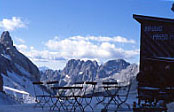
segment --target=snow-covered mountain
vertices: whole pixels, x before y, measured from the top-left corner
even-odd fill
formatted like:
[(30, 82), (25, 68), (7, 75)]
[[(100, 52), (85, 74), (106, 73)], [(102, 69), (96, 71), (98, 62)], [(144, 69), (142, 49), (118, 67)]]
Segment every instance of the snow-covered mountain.
[(107, 61), (107, 62), (102, 65), (100, 65), (95, 61), (87, 60), (87, 61), (72, 59), (68, 61), (65, 67), (62, 71), (58, 70), (55, 71), (50, 69), (49, 70), (41, 71), (41, 79), (42, 81), (53, 80), (59, 80), (61, 86), (64, 86), (72, 84), (75, 82), (82, 81), (94, 81), (111, 80), (113, 79), (124, 82), (130, 80), (130, 78), (135, 78), (136, 75), (138, 71), (138, 66), (135, 64), (131, 64), (122, 59), (112, 60)]
[(2, 33), (0, 40), (0, 59), (1, 63), (0, 67), (1, 69), (1, 73), (4, 73), (2, 74), (7, 75), (7, 71), (12, 72), (14, 72), (20, 75), (25, 75), (25, 76), (28, 74), (23, 72), (25, 71), (22, 71), (22, 69), (29, 73), (28, 76), (30, 73), (30, 77), (29, 75), (28, 78), (33, 79), (39, 79), (39, 71), (37, 67), (25, 56), (17, 50), (15, 46), (14, 47), (13, 42), (10, 35), (8, 31), (6, 31)]
[[(40, 73), (36, 65), (33, 64), (28, 58), (18, 51), (14, 45), (10, 35), (8, 31), (6, 31), (2, 33), (0, 40), (0, 80), (0, 91), (2, 91), (2, 87), (6, 94), (10, 94), (19, 98), (21, 98), (21, 96), (24, 100), (26, 97), (30, 97), (30, 99), (33, 95), (33, 90), (32, 81), (35, 81), (40, 79)], [(27, 95), (23, 93), (29, 93)], [(21, 92), (22, 90), (23, 92), (22, 94)]]

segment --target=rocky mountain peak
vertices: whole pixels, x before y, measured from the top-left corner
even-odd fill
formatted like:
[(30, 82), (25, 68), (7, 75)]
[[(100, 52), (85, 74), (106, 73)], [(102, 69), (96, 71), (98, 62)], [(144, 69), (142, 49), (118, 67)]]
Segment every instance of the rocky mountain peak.
[(10, 33), (8, 31), (4, 31), (2, 34), (0, 39), (0, 43), (6, 47), (10, 47), (13, 46), (13, 42), (11, 38)]
[(39, 77), (39, 71), (36, 65), (31, 62), (27, 57), (18, 51), (15, 47), (14, 45), (13, 47), (13, 41), (11, 37), (9, 32), (8, 31), (4, 31), (1, 35), (0, 42), (0, 73), (3, 73), (5, 75), (9, 74), (6, 72), (11, 72), (11, 73), (13, 72), (20, 75), (27, 75), (22, 71), (28, 72), (27, 77), (31, 78), (32, 80), (37, 79), (38, 81)]
[(77, 59), (78, 60), (74, 59), (71, 59), (71, 61), (70, 59), (66, 65), (65, 69), (72, 69), (70, 70), (74, 69), (78, 69), (87, 68), (89, 66), (91, 66), (98, 67), (98, 63), (95, 61), (88, 60), (86, 61), (81, 60)]
[(121, 71), (123, 69), (125, 69), (131, 64), (122, 59), (118, 59), (116, 60), (111, 60), (107, 61), (104, 65), (101, 65), (98, 71), (98, 74), (99, 78), (103, 78), (109, 76), (110, 76)]
[(72, 59), (70, 60), (69, 60), (66, 66), (66, 67), (70, 67), (75, 68), (78, 64), (79, 63), (84, 63), (79, 60)]
[(109, 66), (110, 67), (123, 67), (124, 68), (128, 66), (129, 65), (131, 64), (122, 59), (117, 59), (119, 60), (110, 60), (104, 64), (105, 67)]

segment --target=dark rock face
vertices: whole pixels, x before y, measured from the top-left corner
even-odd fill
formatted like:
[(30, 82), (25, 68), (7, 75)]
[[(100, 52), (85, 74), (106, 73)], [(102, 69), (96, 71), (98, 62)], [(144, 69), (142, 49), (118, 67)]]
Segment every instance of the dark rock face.
[[(6, 31), (2, 33), (0, 40), (0, 74), (8, 75), (7, 72), (7, 71), (9, 72), (13, 72), (19, 75), (24, 75), (19, 68), (19, 67), (23, 67), (25, 71), (26, 71), (32, 75), (27, 77), (31, 78), (29, 79), (35, 80), (39, 80), (40, 78), (39, 71), (37, 67), (25, 56), (18, 51), (14, 45), (13, 47), (13, 42), (10, 35), (8, 31)], [(2, 83), (1, 77), (0, 80)]]

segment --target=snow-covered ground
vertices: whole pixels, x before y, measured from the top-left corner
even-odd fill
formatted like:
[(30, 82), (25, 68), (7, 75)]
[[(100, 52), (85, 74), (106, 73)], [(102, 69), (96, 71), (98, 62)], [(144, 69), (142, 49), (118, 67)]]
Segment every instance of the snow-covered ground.
[[(22, 104), (14, 99), (9, 95), (3, 92), (4, 93), (0, 92), (0, 112), (48, 112), (48, 107), (47, 110), (43, 110), (40, 108), (34, 108), (35, 104), (34, 103), (28, 104), (22, 103)], [(18, 91), (16, 92), (20, 92), (22, 91)], [(12, 90), (15, 91), (17, 90)]]
[(49, 110), (47, 109), (43, 110), (40, 108), (34, 108), (34, 104), (21, 104), (23, 105), (17, 104), (19, 105), (0, 105), (0, 112), (49, 112)]
[[(20, 75), (14, 72), (7, 71), (7, 75), (1, 74), (3, 78), (3, 88), (4, 92), (11, 96), (17, 98), (15, 99), (20, 100), (25, 103), (34, 103), (35, 101), (35, 97), (34, 88), (32, 82), (33, 82), (29, 77), (30, 74), (26, 71), (25, 72), (24, 68), (16, 64), (16, 65), (21, 72), (22, 73), (25, 75)], [(37, 93), (42, 93), (42, 89), (38, 86), (35, 86)]]
[[(42, 110), (41, 108), (37, 107), (35, 109), (34, 105), (36, 104), (14, 104), (12, 105), (0, 105), (0, 112), (48, 112), (49, 110), (49, 108), (45, 108)], [(96, 109), (95, 107), (94, 110), (96, 112), (101, 112), (101, 109), (99, 105)], [(92, 110), (88, 109), (87, 108), (86, 112), (90, 112)], [(132, 103), (132, 99), (128, 102)], [(114, 108), (111, 109), (114, 110)]]
[[(36, 104), (11, 104), (9, 105), (0, 105), (0, 112), (49, 112), (49, 108), (47, 107), (45, 107), (42, 111), (42, 108), (36, 107), (35, 109), (34, 105)], [(94, 112), (101, 112), (101, 110), (103, 106), (101, 105), (98, 106), (94, 108)], [(91, 112), (91, 111), (90, 107), (88, 110), (88, 108), (84, 111), (87, 112)], [(131, 97), (129, 102), (128, 100), (128, 102), (132, 104), (132, 99)], [(114, 109), (112, 106), (111, 109), (112, 107), (111, 111), (115, 110)], [(62, 112), (64, 112), (63, 109)], [(133, 112), (131, 111), (130, 111), (128, 112)], [(92, 102), (93, 103), (96, 101)]]
[[(9, 96), (4, 94), (5, 93), (0, 93), (0, 112), (49, 112), (49, 107), (47, 106), (43, 107), (45, 108), (43, 109), (39, 107), (35, 107), (35, 104), (34, 103), (28, 104), (21, 104), (17, 102), (12, 100)], [(131, 91), (129, 95), (128, 99), (126, 103), (130, 104), (131, 108), (133, 103), (133, 102), (138, 100), (136, 98), (137, 94), (136, 91)], [(174, 103), (169, 104), (167, 105), (168, 109), (168, 112), (174, 112)], [(94, 112), (101, 112), (101, 110), (103, 107), (102, 105), (98, 105), (98, 106), (94, 108)], [(92, 105), (96, 103), (95, 97), (92, 103)], [(114, 111), (111, 111), (115, 109), (111, 106), (110, 108), (112, 108), (110, 109), (112, 110), (107, 112), (112, 112)], [(91, 112), (90, 108), (88, 110), (87, 108), (85, 112)], [(128, 112), (133, 112), (131, 111), (125, 111)], [(56, 112), (58, 111), (53, 111)], [(63, 110), (62, 112), (64, 112)]]
[[(44, 107), (44, 110), (41, 109), (43, 108), (38, 107), (34, 108), (35, 104), (33, 103), (27, 104), (25, 103), (21, 104), (14, 101), (9, 98), (3, 93), (1, 93), (0, 96), (0, 112), (49, 112), (49, 107), (47, 106)], [(129, 95), (127, 102), (128, 103), (132, 106), (134, 100), (135, 102), (136, 100), (136, 91), (132, 90)], [(101, 106), (101, 104), (97, 106), (94, 107), (94, 105), (95, 105), (97, 101), (96, 102), (96, 97), (94, 97), (91, 104), (93, 106), (94, 110), (94, 112), (101, 112), (102, 107), (103, 109), (103, 103)], [(28, 93), (24, 91), (22, 91), (15, 89), (7, 87), (4, 88), (10, 91), (17, 92), (19, 95), (19, 93), (22, 94), (28, 95)], [(91, 112), (91, 109), (86, 107), (85, 112)], [(114, 110), (114, 106), (110, 106), (111, 110)], [(63, 110), (62, 112), (64, 112)], [(129, 112), (131, 112), (130, 110)], [(6, 100), (7, 99), (9, 100)]]

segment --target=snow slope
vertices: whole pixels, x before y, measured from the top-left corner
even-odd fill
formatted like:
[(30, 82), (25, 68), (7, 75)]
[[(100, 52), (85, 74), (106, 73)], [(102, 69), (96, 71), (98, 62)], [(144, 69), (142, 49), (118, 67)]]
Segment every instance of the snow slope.
[[(35, 97), (34, 90), (32, 82), (34, 82), (29, 78), (28, 77), (29, 73), (26, 71), (21, 67), (20, 68), (22, 69), (20, 69), (23, 73), (24, 74), (25, 72), (25, 75), (22, 76), (17, 74), (16, 73), (7, 71), (7, 75), (2, 74), (4, 86), (3, 87), (5, 88), (3, 88), (5, 92), (6, 93), (14, 97), (24, 103), (34, 103), (35, 101)], [(42, 91), (40, 87), (36, 86), (36, 89), (38, 93), (41, 93)]]

